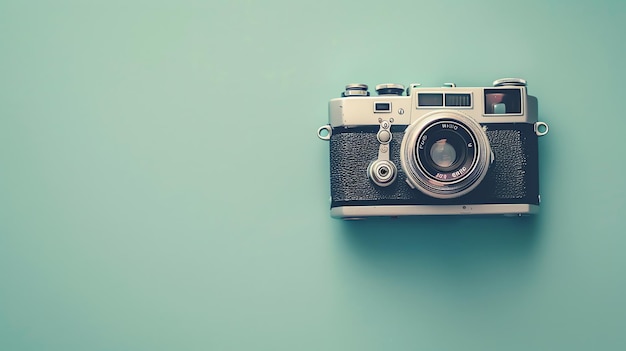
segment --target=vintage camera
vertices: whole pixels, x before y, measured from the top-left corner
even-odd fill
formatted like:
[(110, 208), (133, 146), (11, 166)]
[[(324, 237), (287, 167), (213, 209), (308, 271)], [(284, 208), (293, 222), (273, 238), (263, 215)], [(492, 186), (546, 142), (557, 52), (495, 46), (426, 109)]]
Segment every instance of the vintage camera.
[(331, 215), (338, 218), (351, 219), (379, 216), (477, 214), (523, 215), (537, 213), (539, 206), (538, 137), (548, 133), (548, 124), (537, 121), (538, 103), (535, 97), (527, 95), (526, 81), (518, 78), (497, 79), (491, 87), (458, 87), (452, 83), (446, 83), (443, 87), (429, 88), (412, 83), (407, 90), (401, 84), (381, 84), (376, 86), (377, 96), (371, 96), (365, 84), (349, 84), (340, 98), (332, 99), (329, 104), (329, 124), (318, 128), (318, 137), (330, 142)]

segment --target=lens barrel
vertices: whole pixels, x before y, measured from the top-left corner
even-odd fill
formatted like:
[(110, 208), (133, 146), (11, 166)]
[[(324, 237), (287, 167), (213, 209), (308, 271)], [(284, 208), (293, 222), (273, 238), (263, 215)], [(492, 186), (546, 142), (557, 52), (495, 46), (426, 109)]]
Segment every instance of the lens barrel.
[(409, 184), (431, 197), (446, 199), (459, 197), (473, 190), (483, 179), (492, 160), (492, 156), (489, 141), (481, 125), (471, 118), (460, 112), (451, 110), (443, 110), (427, 114), (410, 125), (406, 130), (401, 146), (401, 163)]

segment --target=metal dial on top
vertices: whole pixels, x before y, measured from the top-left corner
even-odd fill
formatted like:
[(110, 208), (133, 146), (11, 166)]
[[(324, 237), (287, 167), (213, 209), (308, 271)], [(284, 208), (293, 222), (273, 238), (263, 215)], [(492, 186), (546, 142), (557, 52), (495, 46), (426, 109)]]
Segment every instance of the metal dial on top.
[(404, 85), (391, 83), (387, 83), (385, 84), (380, 84), (376, 85), (376, 90), (379, 96), (380, 95), (401, 95), (404, 93), (405, 89)]
[(345, 90), (342, 94), (343, 97), (356, 96), (369, 96), (368, 87), (366, 84), (356, 83), (354, 84), (350, 84), (346, 85)]
[(508, 86), (525, 86), (527, 85), (526, 80), (519, 78), (504, 78), (493, 81), (493, 85), (495, 87)]

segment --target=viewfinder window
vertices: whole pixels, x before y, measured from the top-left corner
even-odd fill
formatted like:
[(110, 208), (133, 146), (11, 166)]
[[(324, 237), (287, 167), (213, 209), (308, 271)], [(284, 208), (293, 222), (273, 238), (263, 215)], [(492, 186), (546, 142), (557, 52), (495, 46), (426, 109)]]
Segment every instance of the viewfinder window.
[(418, 106), (423, 107), (432, 107), (443, 106), (443, 94), (439, 93), (422, 93), (418, 94)]

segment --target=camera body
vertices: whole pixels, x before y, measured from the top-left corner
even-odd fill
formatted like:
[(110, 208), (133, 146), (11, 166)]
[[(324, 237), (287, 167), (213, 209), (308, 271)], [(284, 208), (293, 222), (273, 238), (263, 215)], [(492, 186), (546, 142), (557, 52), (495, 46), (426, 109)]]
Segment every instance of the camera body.
[(380, 216), (477, 214), (524, 215), (538, 213), (539, 205), (538, 137), (548, 133), (548, 125), (538, 121), (538, 103), (536, 98), (527, 94), (526, 81), (518, 78), (506, 78), (495, 81), (492, 87), (458, 87), (452, 83), (447, 83), (442, 87), (428, 88), (412, 83), (407, 90), (400, 84), (381, 84), (376, 86), (377, 96), (371, 96), (366, 84), (349, 84), (340, 98), (332, 99), (329, 104), (329, 124), (318, 128), (318, 137), (330, 142), (331, 215), (338, 218), (351, 219)]

